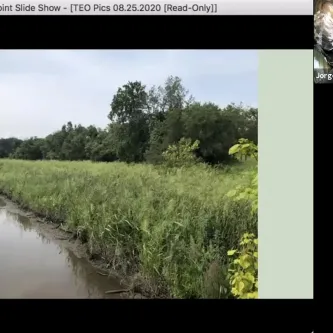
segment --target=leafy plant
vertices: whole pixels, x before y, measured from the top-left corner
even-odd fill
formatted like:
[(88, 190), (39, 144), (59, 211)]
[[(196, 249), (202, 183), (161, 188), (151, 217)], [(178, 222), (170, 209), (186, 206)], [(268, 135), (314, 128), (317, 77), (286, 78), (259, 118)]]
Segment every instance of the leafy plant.
[(187, 166), (195, 164), (198, 160), (194, 153), (199, 147), (199, 141), (197, 140), (192, 143), (191, 139), (181, 138), (177, 144), (171, 145), (168, 148), (162, 155), (167, 165), (172, 167), (176, 167)]
[(229, 268), (230, 276), (231, 291), (233, 295), (237, 298), (244, 299), (254, 299), (258, 298), (258, 240), (254, 234), (245, 233), (242, 238), (240, 242), (240, 250), (228, 250), (228, 256), (232, 257), (232, 261)]
[(229, 149), (229, 155), (234, 155), (237, 159), (242, 160), (243, 158), (252, 157), (256, 159), (254, 160), (258, 160), (258, 147), (251, 141), (247, 139), (242, 138), (238, 140), (238, 144), (236, 144)]
[[(247, 186), (238, 186), (233, 190), (228, 192), (228, 196), (232, 198), (236, 201), (245, 200), (251, 202), (252, 206), (252, 213), (257, 215), (258, 207), (258, 178), (257, 169), (253, 171), (251, 183)], [(236, 158), (240, 160), (244, 157), (252, 157), (258, 160), (258, 147), (252, 142), (246, 139), (239, 139), (239, 143), (231, 147), (229, 151), (229, 155), (235, 155)]]
[(254, 174), (249, 186), (237, 186), (235, 189), (228, 192), (227, 195), (229, 197), (236, 201), (242, 201), (242, 200), (251, 202), (251, 211), (253, 215), (257, 214), (258, 208), (258, 175)]
[[(253, 233), (245, 233), (240, 242), (240, 249), (236, 250), (229, 250), (227, 254), (233, 258), (229, 266), (231, 291), (234, 296), (241, 299), (254, 299), (258, 297), (258, 240)], [(246, 200), (251, 202), (252, 210), (252, 214), (256, 215), (258, 211), (258, 181), (257, 168), (253, 173), (252, 179), (249, 186), (238, 186), (235, 190), (229, 191), (227, 195), (237, 201)], [(247, 157), (251, 156), (257, 160), (258, 158), (258, 147), (252, 142), (246, 139), (240, 139), (239, 143), (230, 148), (229, 153), (230, 155), (234, 155), (241, 160), (244, 156)]]

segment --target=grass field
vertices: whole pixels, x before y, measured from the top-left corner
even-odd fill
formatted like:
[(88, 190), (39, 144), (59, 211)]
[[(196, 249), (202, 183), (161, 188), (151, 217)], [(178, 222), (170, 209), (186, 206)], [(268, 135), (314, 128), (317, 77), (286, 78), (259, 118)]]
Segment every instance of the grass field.
[(228, 250), (235, 247), (244, 231), (257, 233), (257, 218), (250, 214), (250, 203), (233, 201), (225, 195), (237, 186), (251, 181), (251, 175), (247, 172), (252, 166), (236, 166), (223, 171), (199, 165), (183, 169), (170, 169), (141, 164), (131, 165), (116, 162), (108, 163), (0, 160), (0, 191), (35, 212), (42, 214), (55, 221), (62, 221), (69, 230), (76, 232), (82, 240), (88, 243), (91, 253), (100, 254), (110, 263), (110, 267), (125, 276), (139, 276), (144, 283), (146, 290), (152, 295), (165, 295), (182, 298), (223, 297), (224, 271)]

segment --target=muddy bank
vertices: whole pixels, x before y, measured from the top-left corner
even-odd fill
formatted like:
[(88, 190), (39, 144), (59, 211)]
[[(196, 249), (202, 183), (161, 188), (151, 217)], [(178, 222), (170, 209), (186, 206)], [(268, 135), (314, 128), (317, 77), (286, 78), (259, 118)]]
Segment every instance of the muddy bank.
[(59, 225), (42, 220), (30, 212), (25, 211), (17, 205), (3, 196), (0, 197), (0, 298), (133, 298), (141, 298), (139, 294), (134, 294), (132, 290), (128, 292), (123, 292), (129, 288), (107, 270), (105, 264), (102, 259), (97, 260), (89, 257), (86, 245), (83, 244), (71, 234), (62, 230)]

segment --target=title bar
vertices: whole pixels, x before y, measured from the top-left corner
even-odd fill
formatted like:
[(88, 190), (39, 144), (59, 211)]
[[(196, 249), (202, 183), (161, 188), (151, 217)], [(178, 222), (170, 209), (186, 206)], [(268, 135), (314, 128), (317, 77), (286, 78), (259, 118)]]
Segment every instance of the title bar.
[(0, 3), (0, 15), (313, 15), (313, 0), (260, 0), (256, 1), (246, 0), (222, 0), (190, 1), (172, 1), (168, 2), (164, 1), (140, 1), (136, 0), (128, 1), (100, 1), (95, 0), (83, 2), (69, 2), (64, 0), (54, 1), (30, 1), (22, 0), (20, 1), (8, 1), (4, 3)]

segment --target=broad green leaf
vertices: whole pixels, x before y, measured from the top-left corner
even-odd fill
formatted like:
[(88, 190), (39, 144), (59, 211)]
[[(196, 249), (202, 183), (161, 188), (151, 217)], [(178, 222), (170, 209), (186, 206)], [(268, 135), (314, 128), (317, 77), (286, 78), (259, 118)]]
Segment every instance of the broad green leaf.
[(258, 293), (257, 292), (253, 292), (251, 293), (247, 293), (246, 298), (249, 299), (257, 299), (258, 297)]
[(232, 288), (232, 290), (231, 291), (234, 296), (238, 296), (239, 294), (238, 290), (236, 288)]
[(237, 144), (233, 146), (229, 149), (229, 155), (232, 155), (238, 152), (239, 152), (239, 150), (240, 144)]
[(243, 290), (245, 286), (244, 282), (240, 281), (238, 285), (238, 288), (239, 292), (243, 292), (241, 291)]
[(236, 252), (236, 250), (229, 250), (227, 253), (228, 256), (233, 256)]
[(246, 255), (241, 256), (239, 260), (239, 264), (245, 269), (246, 269), (251, 266), (251, 258), (250, 256), (246, 254)]
[(245, 275), (245, 276), (247, 279), (248, 280), (253, 283), (255, 282), (255, 278), (252, 274), (247, 272)]

